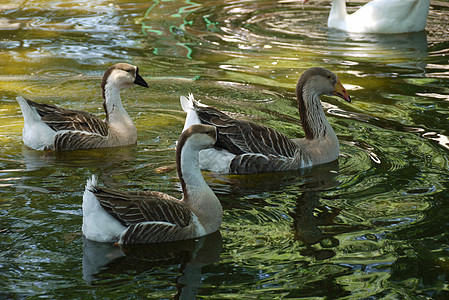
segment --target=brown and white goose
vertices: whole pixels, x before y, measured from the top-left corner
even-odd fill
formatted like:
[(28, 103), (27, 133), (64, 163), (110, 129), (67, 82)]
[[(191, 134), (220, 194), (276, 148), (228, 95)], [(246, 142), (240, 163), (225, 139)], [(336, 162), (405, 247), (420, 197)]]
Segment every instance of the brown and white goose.
[(88, 239), (100, 242), (117, 242), (121, 244), (146, 243), (154, 243), (190, 239), (210, 234), (218, 230), (222, 219), (222, 207), (217, 197), (204, 180), (199, 167), (199, 151), (205, 148), (212, 147), (216, 141), (216, 128), (208, 125), (195, 124), (184, 131), (177, 142), (176, 157), (177, 169), (183, 192), (183, 196), (181, 200), (160, 192), (152, 191), (143, 191), (125, 192), (98, 187), (95, 176), (88, 180), (83, 198), (83, 233)]
[(201, 104), (190, 95), (188, 99), (182, 95), (181, 100), (182, 109), (187, 113), (184, 130), (193, 124), (208, 124), (217, 127), (218, 135), (214, 148), (202, 150), (200, 154), (200, 167), (217, 173), (249, 174), (299, 169), (305, 167), (330, 162), (336, 160), (339, 154), (339, 142), (337, 137), (326, 117), (320, 101), (319, 95), (335, 95), (349, 102), (350, 98), (337, 76), (329, 70), (319, 67), (314, 67), (305, 71), (298, 80), (296, 88), (296, 93), (301, 121), (305, 134), (305, 138), (299, 139), (291, 139), (271, 128), (251, 122), (234, 119), (214, 108)]
[(85, 111), (64, 109), (53, 105), (33, 102), (20, 96), (16, 98), (21, 108), (24, 119), (23, 138), (24, 145), (36, 150), (54, 150), (58, 151), (82, 149), (101, 148), (130, 145), (137, 143), (137, 130), (132, 120), (121, 104), (120, 90), (128, 88), (135, 84), (148, 87), (144, 79), (139, 75), (137, 67), (126, 63), (118, 63), (109, 68), (104, 74), (101, 84), (103, 99), (103, 104), (106, 114), (105, 121)]

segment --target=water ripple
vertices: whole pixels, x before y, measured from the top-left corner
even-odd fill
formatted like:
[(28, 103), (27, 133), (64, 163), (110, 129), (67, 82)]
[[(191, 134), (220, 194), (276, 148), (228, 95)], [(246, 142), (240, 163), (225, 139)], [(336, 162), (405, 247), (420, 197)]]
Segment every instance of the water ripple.
[[(177, 15), (183, 19), (168, 18), (171, 25), (184, 33), (177, 31), (173, 36), (177, 43), (181, 43), (188, 48), (193, 48), (200, 52), (209, 51), (214, 52), (217, 47), (229, 55), (245, 55), (238, 50), (244, 50), (255, 55), (261, 51), (279, 55), (281, 50), (289, 50), (280, 57), (295, 57), (294, 51), (307, 52), (301, 56), (303, 60), (309, 55), (311, 60), (316, 55), (334, 57), (339, 60), (342, 55), (355, 61), (370, 59), (384, 62), (394, 60), (394, 64), (401, 67), (415, 69), (418, 73), (422, 72), (422, 68), (409, 63), (410, 59), (417, 61), (427, 56), (427, 37), (425, 32), (396, 35), (365, 35), (351, 34), (327, 29), (326, 24), (329, 5), (315, 4), (302, 5), (297, 1), (284, 1), (280, 2), (266, 1), (231, 1), (217, 2), (209, 1), (200, 5), (192, 6), (187, 10), (180, 7)], [(449, 40), (448, 36), (444, 31), (448, 32), (447, 23), (444, 18), (449, 18), (446, 12), (445, 2), (432, 7), (428, 22), (429, 40), (431, 44), (435, 41)], [(156, 3), (150, 7), (142, 21), (147, 33), (151, 36), (151, 24), (150, 17), (155, 17), (160, 14), (167, 13), (167, 10), (176, 11), (176, 6), (163, 6)], [(172, 43), (173, 48), (179, 47)]]

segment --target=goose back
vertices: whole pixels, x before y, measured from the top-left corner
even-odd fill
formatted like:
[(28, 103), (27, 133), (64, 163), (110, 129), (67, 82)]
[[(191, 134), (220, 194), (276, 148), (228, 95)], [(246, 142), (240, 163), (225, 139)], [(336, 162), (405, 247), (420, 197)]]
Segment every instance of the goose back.
[(215, 146), (219, 148), (225, 149), (236, 155), (240, 155), (244, 153), (259, 153), (263, 155), (277, 155), (287, 157), (293, 157), (297, 149), (297, 145), (285, 135), (271, 128), (248, 121), (234, 119), (214, 108), (195, 105), (195, 109), (199, 118), (201, 123), (215, 126), (218, 132), (217, 139)]
[(115, 190), (105, 188), (101, 188), (94, 186), (90, 190), (95, 196), (99, 202), (102, 208), (124, 226), (128, 227), (122, 234), (120, 238), (120, 243), (124, 244), (141, 243), (153, 243), (183, 239), (195, 233), (193, 229), (192, 223), (195, 217), (189, 209), (180, 201), (175, 198), (163, 193), (154, 191), (138, 191), (125, 193)]
[(55, 131), (68, 130), (75, 130), (98, 134), (104, 136), (108, 135), (108, 124), (94, 115), (84, 111), (65, 109), (50, 104), (38, 103), (28, 99), (25, 99), (30, 107), (34, 108), (41, 118), (42, 121), (46, 123), (49, 127)]

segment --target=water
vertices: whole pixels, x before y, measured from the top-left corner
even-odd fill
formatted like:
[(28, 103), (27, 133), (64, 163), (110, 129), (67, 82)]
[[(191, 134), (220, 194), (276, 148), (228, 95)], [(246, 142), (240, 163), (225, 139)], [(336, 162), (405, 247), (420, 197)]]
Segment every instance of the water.
[[(296, 1), (114, 1), (17, 1), (0, 2), (0, 120), (1, 298), (129, 298), (251, 298), (340, 298), (344, 299), (377, 298), (447, 298), (449, 267), (448, 215), (449, 157), (449, 107), (448, 38), (449, 1), (432, 1), (426, 33), (405, 34), (389, 36), (355, 35), (329, 30), (325, 27), (330, 1), (313, 1), (308, 6)], [(224, 218), (220, 233), (201, 239), (158, 246), (119, 247), (84, 240), (81, 233), (82, 216), (81, 201), (86, 179), (97, 173), (102, 184), (126, 190), (159, 190), (179, 197), (180, 189), (173, 166), (175, 145), (185, 117), (180, 107), (179, 96), (192, 92), (199, 99), (241, 118), (251, 119), (277, 129), (293, 137), (302, 137), (294, 96), (295, 81), (310, 66), (323, 66), (337, 73), (353, 99), (351, 105), (334, 98), (322, 97), (326, 113), (340, 140), (342, 154), (337, 162), (297, 172), (243, 176), (203, 174), (223, 203)], [(102, 114), (99, 82), (105, 69), (117, 61), (137, 64), (151, 89), (136, 87), (123, 93), (124, 106), (136, 122), (139, 142), (135, 147), (62, 153), (46, 153), (26, 149), (21, 141), (22, 119), (15, 97), (20, 94), (39, 101)], [(351, 1), (351, 10), (362, 3)]]

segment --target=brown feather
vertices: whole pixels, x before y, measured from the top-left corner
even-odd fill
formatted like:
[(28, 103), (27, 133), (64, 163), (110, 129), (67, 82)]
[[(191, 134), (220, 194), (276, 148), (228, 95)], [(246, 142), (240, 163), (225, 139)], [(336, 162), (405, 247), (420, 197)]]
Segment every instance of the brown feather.
[(104, 136), (108, 135), (108, 124), (94, 115), (84, 111), (65, 109), (49, 104), (39, 103), (26, 99), (25, 99), (30, 106), (36, 109), (37, 113), (41, 116), (41, 120), (45, 122), (50, 128), (56, 131), (65, 130), (76, 130), (94, 133)]
[(180, 201), (175, 198), (163, 193), (154, 191), (147, 191), (123, 192), (106, 188), (95, 187), (91, 192), (95, 195), (103, 208), (121, 223), (125, 226), (134, 225), (141, 222), (157, 221), (162, 222), (166, 222), (181, 227), (185, 227), (189, 225), (192, 220), (192, 216), (190, 210)]

